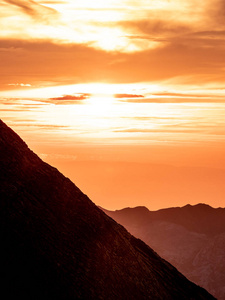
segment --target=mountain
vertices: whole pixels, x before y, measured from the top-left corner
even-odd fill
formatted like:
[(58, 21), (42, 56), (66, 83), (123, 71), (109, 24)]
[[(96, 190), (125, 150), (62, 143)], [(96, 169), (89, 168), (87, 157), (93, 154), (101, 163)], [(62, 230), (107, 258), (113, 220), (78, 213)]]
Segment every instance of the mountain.
[(0, 259), (1, 281), (1, 295), (8, 299), (18, 298), (27, 299), (67, 299), (108, 299), (215, 299), (208, 292), (188, 280), (170, 264), (161, 258), (148, 246), (140, 240), (135, 238), (121, 226), (103, 212), (67, 178), (56, 169), (44, 162), (28, 148), (21, 138), (0, 120), (0, 226), (1, 254)]
[(163, 209), (156, 211), (150, 211), (145, 207), (127, 208), (115, 211), (104, 211), (127, 229), (130, 233), (139, 238), (149, 245), (162, 257), (172, 264), (190, 280), (206, 289), (218, 299), (225, 299), (225, 289), (224, 285), (225, 279), (225, 208), (213, 208), (205, 204), (199, 204), (194, 206), (188, 205), (182, 207)]

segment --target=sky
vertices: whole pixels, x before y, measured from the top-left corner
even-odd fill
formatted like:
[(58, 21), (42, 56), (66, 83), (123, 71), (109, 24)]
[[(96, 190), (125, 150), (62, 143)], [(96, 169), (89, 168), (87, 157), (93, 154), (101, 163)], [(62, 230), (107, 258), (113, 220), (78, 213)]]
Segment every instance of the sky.
[(145, 206), (152, 210), (169, 207), (203, 202), (215, 207), (225, 207), (225, 75), (225, 25), (224, 21), (225, 3), (221, 0), (181, 0), (138, 1), (132, 0), (79, 0), (45, 1), (1, 0), (0, 8), (0, 117), (8, 125), (13, 128), (42, 159), (56, 167), (71, 180), (98, 205), (108, 209), (119, 209), (124, 207)]

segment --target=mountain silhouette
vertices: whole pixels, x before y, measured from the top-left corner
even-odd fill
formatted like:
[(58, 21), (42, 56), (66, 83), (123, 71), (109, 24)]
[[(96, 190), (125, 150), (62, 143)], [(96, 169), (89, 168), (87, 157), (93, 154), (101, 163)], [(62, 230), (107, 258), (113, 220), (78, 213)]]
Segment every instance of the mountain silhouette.
[(85, 299), (89, 300), (94, 299), (139, 299), (215, 299), (208, 292), (188, 280), (170, 264), (161, 258), (145, 243), (129, 234), (126, 230), (103, 212), (67, 178), (62, 175), (58, 170), (44, 162), (28, 148), (21, 138), (0, 120), (0, 222), (1, 256), (0, 260), (1, 280), (1, 295), (8, 299), (16, 298), (29, 299)]
[(156, 211), (150, 211), (145, 207), (126, 208), (121, 210), (113, 211), (103, 210), (109, 215), (126, 228), (130, 233), (139, 238), (149, 245), (162, 257), (168, 261), (184, 274), (187, 278), (206, 289), (218, 299), (225, 300), (225, 291), (224, 287), (225, 277), (225, 208), (213, 208), (208, 205), (202, 203), (193, 206), (189, 205), (182, 207), (163, 209)]

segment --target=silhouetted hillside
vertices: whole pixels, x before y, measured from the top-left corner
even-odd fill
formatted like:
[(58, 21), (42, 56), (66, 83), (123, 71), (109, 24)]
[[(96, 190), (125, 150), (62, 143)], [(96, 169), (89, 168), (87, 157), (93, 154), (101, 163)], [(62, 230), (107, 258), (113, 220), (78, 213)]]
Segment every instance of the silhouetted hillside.
[(1, 230), (0, 234), (1, 246), (0, 268), (1, 272), (1, 294), (6, 299), (89, 299), (139, 299), (214, 299), (208, 292), (189, 281), (167, 262), (162, 259), (150, 248), (140, 240), (135, 238), (98, 208), (68, 179), (61, 174), (55, 169), (38, 158), (16, 134), (0, 120), (0, 218)]
[(133, 235), (140, 238), (154, 249), (158, 254), (178, 268), (187, 278), (202, 286), (219, 299), (225, 299), (225, 290), (224, 286), (225, 278), (225, 208), (219, 208), (216, 209), (204, 204), (199, 204), (194, 206), (188, 205), (182, 207), (163, 209), (156, 211), (149, 211), (146, 207), (127, 208), (113, 212), (105, 210), (104, 211), (127, 229)]

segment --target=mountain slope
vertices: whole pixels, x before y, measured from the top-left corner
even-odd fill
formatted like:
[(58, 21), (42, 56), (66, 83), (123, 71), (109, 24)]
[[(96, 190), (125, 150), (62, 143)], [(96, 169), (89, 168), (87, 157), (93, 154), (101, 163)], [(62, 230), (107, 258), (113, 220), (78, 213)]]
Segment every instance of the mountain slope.
[(146, 207), (127, 208), (113, 212), (104, 210), (109, 215), (126, 228), (130, 233), (139, 238), (152, 247), (157, 253), (176, 267), (190, 280), (203, 287), (219, 299), (225, 299), (225, 290), (224, 286), (225, 278), (225, 255), (224, 251), (225, 247), (225, 208), (219, 208), (216, 209), (204, 204), (199, 204), (194, 206), (188, 205), (181, 207), (164, 209), (156, 211), (149, 211)]
[(13, 297), (27, 299), (145, 299), (214, 299), (208, 292), (189, 281), (167, 262), (162, 259), (148, 246), (128, 233), (123, 227), (106, 215), (89, 200), (70, 180), (66, 178), (55, 169), (39, 159), (15, 133), (0, 120), (0, 222), (1, 230), (0, 234), (2, 254), (0, 258), (1, 282), (1, 292), (3, 296), (6, 292), (8, 300)]

